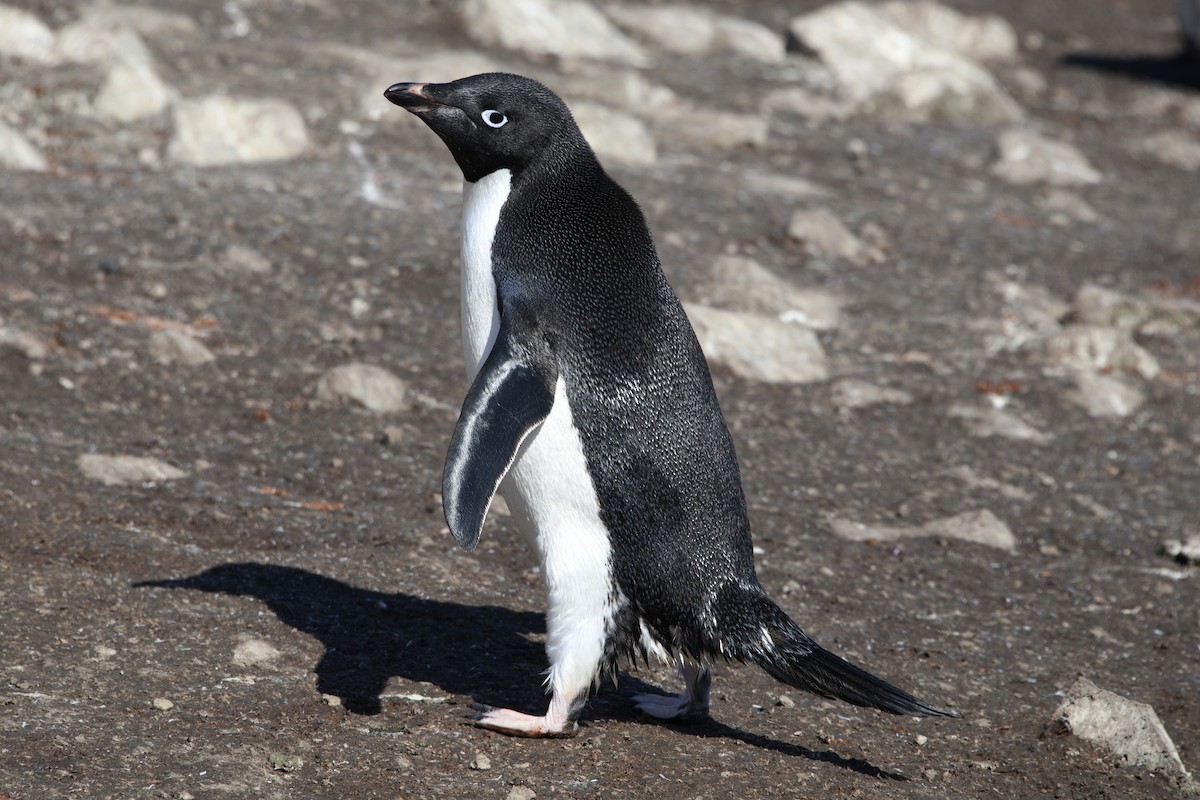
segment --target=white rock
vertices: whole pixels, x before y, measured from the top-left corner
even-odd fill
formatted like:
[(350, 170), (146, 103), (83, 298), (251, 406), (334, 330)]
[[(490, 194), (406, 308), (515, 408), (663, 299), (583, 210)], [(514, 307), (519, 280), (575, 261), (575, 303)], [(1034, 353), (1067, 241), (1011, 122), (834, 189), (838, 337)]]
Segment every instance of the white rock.
[(1184, 564), (1200, 564), (1200, 534), (1189, 536), (1186, 540), (1170, 539), (1163, 541), (1163, 552), (1168, 556)]
[(78, 21), (60, 30), (57, 36), (55, 48), (55, 57), (57, 61), (99, 65), (111, 65), (120, 64), (149, 66), (153, 64), (153, 57), (141, 37), (133, 28), (123, 25), (117, 25), (101, 16), (85, 16)]
[(175, 98), (175, 93), (148, 64), (117, 64), (110, 69), (92, 106), (98, 115), (121, 122), (127, 123), (162, 113)]
[(809, 255), (816, 258), (834, 258), (843, 259), (855, 265), (866, 264), (870, 255), (867, 246), (852, 233), (830, 211), (823, 209), (815, 210), (798, 210), (793, 213), (790, 219), (787, 232), (790, 237), (803, 243)]
[(728, 150), (745, 146), (762, 147), (766, 144), (769, 130), (768, 119), (752, 114), (745, 113), (739, 114), (689, 108), (663, 109), (653, 118), (656, 132), (665, 140), (706, 149)]
[(718, 310), (698, 305), (684, 304), (707, 358), (713, 363), (723, 365), (741, 377), (771, 383), (803, 383), (824, 380), (828, 374), (825, 355), (815, 335), (808, 329), (782, 322), (774, 317)]
[(236, 646), (233, 652), (232, 660), (235, 665), (245, 667), (261, 667), (266, 666), (280, 657), (281, 653), (269, 643), (261, 639), (251, 638), (243, 641)]
[(990, 14), (970, 16), (931, 0), (891, 0), (882, 4), (879, 9), (888, 19), (907, 31), (941, 48), (972, 60), (1006, 60), (1017, 56), (1019, 44), (1017, 34), (1011, 25), (999, 16)]
[(1040, 445), (1045, 444), (1052, 440), (1053, 436), (1037, 429), (1005, 410), (992, 407), (981, 407), (964, 404), (955, 404), (948, 411), (948, 416), (960, 420), (972, 435), (986, 438), (995, 436)]
[(841, 302), (835, 295), (821, 290), (801, 288), (784, 279), (752, 259), (739, 256), (719, 256), (702, 278), (696, 290), (697, 298), (701, 304), (730, 310), (789, 317), (783, 321), (794, 321), (818, 330), (830, 330), (838, 326)]
[(308, 149), (309, 141), (306, 126), (299, 112), (291, 103), (277, 99), (252, 99), (215, 95), (200, 99), (183, 101), (174, 107), (175, 135), (168, 149), (169, 156), (177, 162), (199, 166), (211, 166), (284, 160), (297, 157)]
[(1175, 746), (1151, 705), (1131, 700), (1101, 688), (1086, 678), (1080, 677), (1068, 690), (1063, 701), (1055, 711), (1046, 731), (1047, 735), (1072, 735), (1106, 751), (1125, 764), (1142, 766), (1152, 771), (1162, 773), (1179, 781), (1194, 792), (1197, 788), (1182, 762)]
[(913, 402), (913, 396), (906, 391), (877, 385), (860, 379), (847, 378), (835, 382), (832, 387), (832, 398), (835, 405), (843, 411), (847, 411), (879, 404), (907, 405)]
[(216, 356), (196, 338), (182, 331), (174, 330), (161, 330), (152, 334), (149, 341), (149, 351), (152, 357), (160, 363), (166, 364), (177, 363), (193, 366), (215, 361)]
[(740, 182), (745, 191), (752, 194), (767, 194), (794, 200), (820, 199), (831, 195), (829, 189), (813, 181), (796, 176), (752, 170), (741, 173)]
[(159, 697), (152, 700), (152, 706), (157, 710), (164, 711), (168, 711), (174, 708), (175, 706), (174, 702), (166, 698)]
[(138, 456), (114, 456), (95, 454), (85, 454), (78, 457), (77, 465), (87, 478), (98, 481), (108, 486), (136, 483), (154, 483), (182, 478), (188, 476), (186, 472), (158, 459)]
[(1075, 374), (1076, 388), (1066, 394), (1068, 400), (1084, 409), (1090, 416), (1100, 418), (1120, 418), (1125, 417), (1137, 410), (1143, 403), (1145, 398), (1141, 391), (1113, 377), (1086, 371), (1080, 371)]
[(648, 65), (648, 60), (643, 50), (618, 30), (591, 4), (580, 0), (466, 0), (462, 8), (462, 19), (467, 32), (479, 42), (533, 55), (552, 55), (567, 58), (589, 58), (641, 66)]
[(349, 403), (376, 413), (389, 413), (405, 410), (411, 407), (407, 384), (389, 371), (380, 367), (359, 363), (352, 363), (330, 369), (320, 379), (316, 387), (316, 397), (319, 401), (332, 404)]
[(236, 244), (228, 247), (219, 262), (220, 267), (232, 272), (256, 275), (262, 275), (270, 273), (272, 269), (272, 263), (268, 258), (256, 250), (242, 245)]
[(87, 7), (82, 16), (90, 25), (111, 29), (128, 28), (147, 38), (168, 38), (172, 40), (201, 32), (199, 27), (193, 19), (183, 14), (161, 10), (148, 5), (111, 5), (106, 1)]
[(573, 62), (564, 65), (565, 74), (558, 76), (553, 80), (555, 91), (564, 97), (582, 97), (607, 106), (615, 107), (639, 116), (652, 117), (661, 109), (684, 106), (673, 90), (664, 85), (652, 82), (636, 70), (625, 68), (603, 68), (593, 62), (583, 63)]
[(45, 358), (47, 354), (46, 344), (34, 336), (18, 328), (8, 325), (0, 325), (0, 350), (9, 349), (19, 353), (30, 361), (39, 361)]
[(514, 786), (506, 795), (505, 800), (534, 800), (537, 796), (534, 790), (526, 786)]
[(1114, 290), (1091, 283), (1085, 283), (1078, 289), (1072, 305), (1071, 318), (1077, 323), (1129, 329), (1135, 329), (1153, 316), (1154, 311), (1149, 302)]
[(1163, 164), (1191, 172), (1200, 169), (1200, 138), (1197, 134), (1182, 130), (1169, 130), (1137, 141), (1133, 147), (1134, 151), (1147, 153)]
[(1117, 370), (1139, 375), (1144, 378), (1153, 379), (1160, 372), (1160, 366), (1154, 356), (1134, 342), (1129, 331), (1103, 326), (1078, 324), (1068, 326), (1044, 339), (1040, 344), (1042, 355), (1052, 363), (1074, 369), (1098, 371)]
[(48, 163), (43, 154), (20, 133), (11, 127), (0, 121), (0, 168), (25, 171), (39, 172), (48, 170)]
[(40, 18), (30, 12), (7, 5), (0, 5), (0, 56), (14, 57), (36, 63), (47, 63), (52, 61), (55, 39), (54, 34), (49, 27), (44, 24)]
[(762, 109), (770, 113), (796, 114), (814, 122), (835, 121), (844, 120), (853, 113), (853, 107), (845, 101), (810, 91), (801, 87), (789, 87), (770, 91), (764, 97), (761, 104)]
[(832, 532), (838, 537), (853, 541), (891, 541), (905, 538), (936, 537), (971, 542), (1011, 552), (1016, 551), (1016, 539), (1009, 527), (988, 510), (983, 510), (961, 513), (955, 516), (931, 521), (921, 526), (894, 526), (867, 524), (838, 519), (830, 520)]
[(1086, 200), (1076, 193), (1063, 189), (1053, 188), (1040, 195), (1037, 199), (1038, 206), (1043, 210), (1050, 213), (1052, 220), (1057, 220), (1058, 215), (1068, 221), (1091, 223), (1099, 221), (1099, 214)]
[(650, 6), (646, 5), (619, 4), (606, 7), (606, 14), (629, 34), (646, 41), (667, 52), (680, 55), (697, 56), (725, 53), (731, 53), (767, 63), (781, 63), (786, 57), (785, 39), (766, 27), (742, 18), (718, 14), (698, 7), (681, 5)]
[(1001, 133), (997, 139), (999, 157), (992, 169), (993, 173), (1010, 183), (1019, 184), (1044, 183), (1055, 186), (1069, 186), (1094, 184), (1100, 182), (1103, 177), (1090, 164), (1080, 151), (1071, 145), (1049, 139), (1025, 128), (1012, 128)]
[(585, 137), (602, 160), (611, 159), (630, 166), (645, 166), (655, 163), (658, 157), (654, 139), (647, 126), (637, 118), (608, 107), (585, 101), (577, 101), (570, 104), (572, 113)]
[(974, 123), (993, 124), (1015, 121), (1024, 116), (1019, 106), (984, 69), (973, 61), (903, 29), (877, 7), (855, 0), (829, 4), (791, 21), (790, 31), (797, 40), (820, 57), (835, 75), (841, 94), (857, 108), (916, 119), (944, 119)]

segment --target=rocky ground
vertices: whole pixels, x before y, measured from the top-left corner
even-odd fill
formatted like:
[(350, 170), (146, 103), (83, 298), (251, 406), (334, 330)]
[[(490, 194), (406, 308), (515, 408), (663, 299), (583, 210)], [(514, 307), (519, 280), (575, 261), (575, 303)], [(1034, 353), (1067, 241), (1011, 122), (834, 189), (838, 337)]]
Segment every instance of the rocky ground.
[[(279, 0), (168, 0), (144, 7), (30, 0), (0, 14), (0, 798), (109, 797), (846, 797), (1169, 798), (1195, 791), (1185, 767), (1200, 768), (1200, 398), (1200, 73), (1181, 61), (1171, 2), (955, 0), (962, 17), (932, 4), (709, 3), (690, 6)], [(740, 455), (764, 585), (819, 641), (934, 702), (961, 709), (961, 720), (897, 719), (789, 691), (750, 667), (718, 665), (711, 723), (661, 726), (633, 711), (625, 694), (676, 682), (670, 668), (632, 668), (591, 702), (575, 740), (507, 739), (463, 723), (471, 701), (541, 709), (542, 587), (533, 560), (500, 510), (475, 553), (455, 550), (435, 495), (464, 383), (457, 324), (459, 174), (438, 140), (380, 95), (392, 81), (446, 79), (493, 67), (539, 76), (568, 99), (611, 172), (643, 203), (667, 270), (700, 330)]]

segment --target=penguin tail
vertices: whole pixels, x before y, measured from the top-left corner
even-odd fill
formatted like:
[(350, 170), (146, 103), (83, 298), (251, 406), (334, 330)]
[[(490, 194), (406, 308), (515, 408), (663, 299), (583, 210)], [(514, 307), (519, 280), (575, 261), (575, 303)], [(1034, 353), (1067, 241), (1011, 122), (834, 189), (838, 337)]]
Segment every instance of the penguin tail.
[(756, 664), (777, 680), (794, 687), (831, 699), (840, 700), (857, 706), (873, 708), (895, 715), (959, 717), (959, 712), (937, 707), (897, 687), (823, 648), (812, 639), (758, 587), (735, 590), (743, 607), (733, 616), (737, 623), (725, 626), (725, 631), (741, 633), (732, 642), (727, 635), (723, 642), (725, 652), (741, 660)]

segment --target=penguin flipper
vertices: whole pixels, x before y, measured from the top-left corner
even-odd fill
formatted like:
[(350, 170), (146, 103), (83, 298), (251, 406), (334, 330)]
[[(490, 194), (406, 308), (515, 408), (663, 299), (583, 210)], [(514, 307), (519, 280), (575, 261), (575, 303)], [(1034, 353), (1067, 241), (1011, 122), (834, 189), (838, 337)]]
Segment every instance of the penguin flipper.
[(500, 483), (514, 462), (522, 442), (549, 414), (553, 406), (558, 370), (548, 345), (526, 315), (515, 312), (503, 315), (496, 341), (467, 394), (451, 442), (443, 473), (443, 506), (448, 525), (455, 540), (463, 549), (470, 550), (477, 546), (487, 510)]

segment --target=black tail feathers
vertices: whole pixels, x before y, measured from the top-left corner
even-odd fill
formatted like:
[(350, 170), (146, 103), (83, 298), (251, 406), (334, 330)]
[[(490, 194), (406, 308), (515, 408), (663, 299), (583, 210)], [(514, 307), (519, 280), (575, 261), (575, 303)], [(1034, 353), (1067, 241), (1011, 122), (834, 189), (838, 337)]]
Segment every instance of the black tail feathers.
[[(723, 626), (727, 652), (759, 666), (779, 681), (824, 697), (900, 715), (958, 717), (958, 712), (936, 707), (898, 688), (828, 651), (816, 643), (769, 598), (758, 590), (741, 590), (743, 603), (735, 624)], [(740, 632), (736, 641), (730, 641), (729, 633)]]

